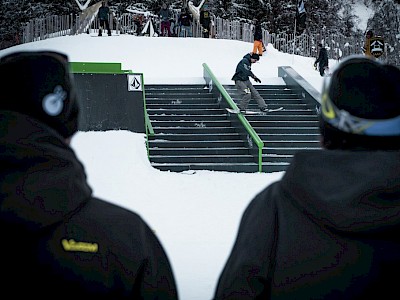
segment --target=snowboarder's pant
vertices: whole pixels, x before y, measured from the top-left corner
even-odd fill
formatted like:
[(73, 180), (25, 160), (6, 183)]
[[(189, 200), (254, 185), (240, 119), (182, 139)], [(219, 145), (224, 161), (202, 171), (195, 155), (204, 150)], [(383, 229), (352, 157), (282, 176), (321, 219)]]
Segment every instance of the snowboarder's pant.
[(259, 40), (254, 40), (253, 47), (253, 51), (251, 52), (256, 53), (258, 53), (261, 57), (263, 54), (263, 42)]
[(210, 32), (210, 26), (209, 24), (205, 24), (204, 26), (203, 24), (203, 38), (209, 38)]
[(164, 36), (165, 36), (165, 29), (167, 32), (168, 37), (172, 36), (171, 35), (170, 25), (170, 21), (169, 20), (167, 21), (162, 21), (161, 24), (161, 35)]
[(179, 36), (182, 37), (192, 37), (192, 27), (190, 26), (186, 26), (182, 25), (180, 29), (180, 31)]
[(240, 103), (239, 106), (240, 109), (247, 109), (249, 103), (253, 95), (254, 98), (257, 102), (259, 108), (266, 108), (267, 106), (264, 100), (258, 92), (254, 87), (250, 81), (251, 80), (241, 81), (237, 80), (236, 82), (235, 80), (235, 86), (238, 92), (242, 98)]
[(100, 21), (100, 26), (99, 35), (103, 34), (102, 33), (102, 29), (106, 28), (107, 30), (107, 32), (110, 36), (111, 34), (111, 32), (108, 19), (103, 20), (102, 18)]

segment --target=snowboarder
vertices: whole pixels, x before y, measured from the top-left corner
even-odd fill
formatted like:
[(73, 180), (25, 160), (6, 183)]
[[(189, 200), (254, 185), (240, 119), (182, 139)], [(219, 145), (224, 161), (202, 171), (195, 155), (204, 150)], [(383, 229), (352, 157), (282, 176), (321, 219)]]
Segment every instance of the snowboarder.
[(235, 86), (238, 92), (242, 98), (240, 103), (238, 106), (241, 112), (245, 112), (250, 101), (253, 95), (257, 102), (258, 106), (261, 111), (267, 111), (267, 105), (264, 100), (259, 93), (254, 87), (250, 81), (249, 77), (253, 78), (256, 82), (261, 83), (261, 80), (256, 76), (255, 76), (251, 70), (251, 64), (256, 63), (259, 59), (259, 54), (255, 53), (247, 53), (237, 65), (235, 73), (232, 78), (235, 82)]

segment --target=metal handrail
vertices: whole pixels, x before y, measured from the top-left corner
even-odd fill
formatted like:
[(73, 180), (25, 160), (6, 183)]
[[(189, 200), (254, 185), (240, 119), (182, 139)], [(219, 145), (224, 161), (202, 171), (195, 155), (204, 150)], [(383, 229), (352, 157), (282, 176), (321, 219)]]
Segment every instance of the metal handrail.
[[(206, 63), (203, 63), (202, 65), (204, 69), (206, 82), (217, 88), (220, 93), (221, 97), (225, 100), (228, 106), (233, 109), (237, 110), (238, 108), (237, 106), (228, 93), (218, 80)], [(262, 152), (264, 145), (263, 141), (261, 139), (258, 135), (245, 117), (241, 114), (236, 114), (236, 116), (243, 126), (246, 131), (258, 147), (258, 162), (259, 172), (262, 172)]]
[[(265, 44), (271, 44), (279, 51), (292, 54), (301, 55), (307, 57), (316, 57), (318, 53), (317, 44), (324, 39), (329, 57), (336, 59), (354, 54), (361, 54), (360, 50), (363, 44), (363, 39), (359, 36), (351, 37), (335, 34), (335, 35), (322, 32), (297, 35), (282, 33), (270, 33), (264, 28), (262, 29), (263, 39)], [(22, 42), (25, 43), (60, 36), (79, 34), (85, 32), (92, 30), (97, 30), (99, 23), (96, 17), (98, 7), (93, 5), (77, 16), (70, 15), (62, 16), (51, 16), (43, 18), (34, 19), (27, 23), (22, 33)], [(237, 20), (228, 20), (213, 16), (212, 21), (211, 38), (238, 40), (246, 42), (253, 42), (253, 25), (245, 22), (241, 22)], [(130, 13), (125, 13), (121, 15), (116, 15), (110, 14), (110, 27), (118, 33), (132, 33), (136, 31), (136, 25), (134, 21), (134, 14)], [(203, 37), (201, 26), (197, 20), (192, 23), (192, 29), (193, 37), (198, 38)], [(159, 30), (160, 23), (157, 17), (152, 16), (151, 19)]]

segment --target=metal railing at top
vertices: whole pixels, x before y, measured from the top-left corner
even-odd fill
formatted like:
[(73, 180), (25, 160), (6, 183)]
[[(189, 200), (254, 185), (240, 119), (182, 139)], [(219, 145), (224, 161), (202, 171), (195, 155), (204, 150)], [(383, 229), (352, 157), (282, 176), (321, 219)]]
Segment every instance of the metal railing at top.
[[(265, 29), (263, 29), (263, 38), (265, 45), (272, 44), (278, 51), (310, 57), (316, 57), (318, 53), (317, 44), (323, 41), (328, 51), (328, 57), (332, 59), (337, 59), (354, 54), (361, 54), (361, 49), (363, 45), (363, 40), (359, 37), (347, 37), (335, 34), (316, 33), (299, 35), (289, 34), (270, 33)], [(49, 16), (45, 18), (34, 19), (27, 23), (23, 31), (22, 43), (26, 43), (61, 36), (87, 33), (99, 30), (99, 23), (97, 19), (98, 6), (93, 5), (79, 15), (53, 16)], [(213, 16), (210, 37), (211, 38), (237, 40), (253, 43), (253, 24), (242, 22), (235, 20), (228, 20)], [(137, 34), (137, 28), (138, 24), (133, 13), (125, 13), (119, 16), (110, 15), (110, 28), (118, 34)], [(192, 24), (192, 36), (196, 38), (203, 37), (202, 27), (196, 20)], [(160, 23), (157, 17), (151, 16), (151, 21), (157, 34), (160, 35)], [(174, 35), (180, 36), (180, 27), (175, 26)], [(148, 19), (141, 25), (144, 26)]]

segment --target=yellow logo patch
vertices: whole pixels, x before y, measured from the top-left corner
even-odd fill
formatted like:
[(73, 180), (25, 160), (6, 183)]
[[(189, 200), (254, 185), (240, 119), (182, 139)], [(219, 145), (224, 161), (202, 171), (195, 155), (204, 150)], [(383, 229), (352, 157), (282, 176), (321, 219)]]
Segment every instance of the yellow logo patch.
[(66, 240), (68, 239), (63, 239), (61, 242), (62, 246), (65, 251), (84, 252), (89, 252), (94, 253), (98, 252), (98, 244), (96, 243), (80, 242), (76, 242), (76, 241), (72, 239)]

